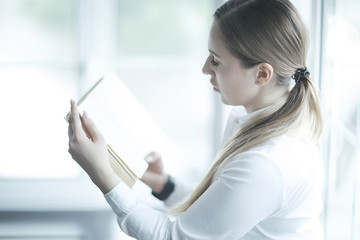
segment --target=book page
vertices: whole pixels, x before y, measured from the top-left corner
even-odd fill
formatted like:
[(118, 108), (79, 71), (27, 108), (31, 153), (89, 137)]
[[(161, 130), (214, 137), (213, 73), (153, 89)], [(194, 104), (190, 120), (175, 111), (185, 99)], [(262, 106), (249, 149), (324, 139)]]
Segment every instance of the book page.
[(79, 104), (78, 108), (81, 114), (85, 109), (89, 114), (90, 118), (94, 121), (100, 131), (104, 136), (107, 143), (112, 149), (127, 165), (138, 178), (141, 178), (148, 165), (144, 159), (145, 155), (152, 151), (156, 150), (161, 146), (164, 139), (164, 135), (161, 129), (126, 87), (115, 74), (109, 74), (96, 85)]

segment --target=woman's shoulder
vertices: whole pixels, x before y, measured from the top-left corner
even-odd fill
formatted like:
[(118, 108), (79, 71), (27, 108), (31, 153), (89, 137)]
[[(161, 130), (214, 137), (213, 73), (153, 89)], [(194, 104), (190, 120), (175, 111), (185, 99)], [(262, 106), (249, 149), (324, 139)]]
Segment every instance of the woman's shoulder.
[(284, 135), (272, 138), (246, 151), (246, 153), (257, 154), (264, 155), (271, 159), (275, 161), (279, 161), (281, 159), (286, 159), (288, 160), (293, 159), (297, 159), (308, 155), (312, 155), (317, 157), (318, 148), (316, 142), (306, 142), (299, 138), (287, 135)]
[(282, 176), (283, 180), (290, 178), (300, 178), (304, 175), (306, 175), (311, 172), (318, 171), (321, 167), (321, 158), (317, 147), (315, 143), (307, 143), (295, 137), (284, 135), (285, 136), (276, 137), (269, 140), (235, 156), (230, 161), (227, 167), (243, 166), (245, 165), (253, 170), (262, 171), (265, 169), (270, 170), (274, 173), (276, 172)]

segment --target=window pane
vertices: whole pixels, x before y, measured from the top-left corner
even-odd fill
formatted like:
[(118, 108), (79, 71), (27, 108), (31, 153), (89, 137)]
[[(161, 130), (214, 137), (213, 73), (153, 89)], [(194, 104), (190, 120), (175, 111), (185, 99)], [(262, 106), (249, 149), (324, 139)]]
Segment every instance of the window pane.
[(69, 99), (75, 95), (75, 87), (76, 76), (73, 71), (39, 67), (24, 67), (16, 66), (14, 67), (2, 67), (0, 70), (0, 78), (6, 80), (0, 89), (0, 96), (1, 108), (3, 113), (0, 126), (0, 131), (2, 134), (0, 141), (2, 148), (0, 160), (0, 178), (48, 178), (71, 177), (77, 176), (79, 170), (70, 159), (67, 149), (67, 124), (64, 118), (69, 106), (65, 104)]
[(1, 81), (0, 95), (1, 109), (4, 114), (1, 120), (0, 129), (2, 136), (0, 143), (2, 147), (0, 159), (0, 178), (4, 179), (19, 178), (57, 178), (78, 176), (79, 168), (70, 159), (67, 149), (67, 125), (63, 117), (69, 109), (68, 100), (76, 95), (77, 80), (76, 57), (76, 46), (74, 13), (76, 1), (68, 0), (61, 1), (51, 0), (9, 0), (0, 2), (0, 77)]
[(120, 55), (188, 55), (192, 53), (198, 54), (201, 49), (207, 49), (207, 45), (204, 46), (204, 38), (208, 33), (208, 28), (213, 9), (212, 2), (207, 0), (184, 0), (180, 1), (176, 0), (162, 0), (150, 1), (144, 0), (134, 1), (120, 0), (118, 7), (119, 11), (118, 24), (118, 51)]
[(327, 47), (328, 63), (332, 67), (328, 69), (329, 73), (326, 75), (334, 79), (332, 80), (334, 90), (332, 96), (334, 105), (333, 107), (333, 111), (341, 121), (345, 123), (347, 127), (353, 130), (356, 130), (357, 118), (357, 107), (360, 100), (360, 84), (359, 77), (353, 75), (353, 69), (359, 69), (360, 65), (360, 60), (357, 55), (360, 54), (360, 25), (356, 26), (356, 22), (351, 21), (344, 17), (342, 13), (329, 17), (328, 22), (329, 27)]
[(343, 239), (351, 239), (352, 229), (354, 227), (352, 223), (355, 212), (354, 211), (354, 202), (356, 191), (355, 185), (356, 181), (358, 154), (357, 150), (353, 143), (348, 141), (342, 130), (338, 129), (334, 129), (332, 132), (332, 147), (330, 150), (330, 154), (332, 163), (328, 173), (330, 178), (328, 189), (329, 193), (327, 203), (328, 204), (326, 216), (327, 216), (326, 227), (326, 239), (332, 240)]
[(10, 0), (6, 1), (2, 0), (0, 4), (0, 62), (29, 62), (64, 63), (73, 62), (77, 52), (74, 43), (75, 26), (74, 21), (74, 10), (76, 1), (68, 0), (56, 1), (58, 0)]

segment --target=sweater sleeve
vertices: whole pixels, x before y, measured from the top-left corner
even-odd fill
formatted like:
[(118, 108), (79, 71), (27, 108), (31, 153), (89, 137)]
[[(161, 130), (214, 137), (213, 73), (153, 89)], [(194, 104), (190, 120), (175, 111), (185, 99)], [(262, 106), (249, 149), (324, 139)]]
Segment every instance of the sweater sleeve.
[(260, 153), (241, 153), (225, 167), (211, 185), (187, 211), (172, 220), (164, 213), (152, 209), (138, 201), (129, 188), (123, 183), (121, 183), (104, 196), (114, 211), (117, 215), (120, 228), (129, 235), (138, 239), (171, 239), (175, 240), (186, 239), (239, 239), (243, 236), (260, 221), (269, 216), (281, 205), (282, 194), (283, 190), (282, 178), (276, 164), (264, 155)]

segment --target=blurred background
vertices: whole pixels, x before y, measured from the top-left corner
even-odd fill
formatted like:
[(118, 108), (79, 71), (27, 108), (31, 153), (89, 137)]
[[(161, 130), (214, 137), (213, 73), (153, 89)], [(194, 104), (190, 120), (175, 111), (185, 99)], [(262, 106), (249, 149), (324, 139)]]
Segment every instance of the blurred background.
[[(0, 133), (0, 239), (38, 240), (43, 239), (69, 240), (86, 239), (128, 239), (117, 226), (115, 215), (111, 211), (99, 190), (94, 187), (88, 178), (74, 162), (68, 153), (67, 124), (63, 118), (69, 110), (71, 98), (78, 99), (101, 77), (110, 72), (115, 72), (167, 134), (167, 150), (163, 154), (166, 170), (173, 175), (193, 181), (199, 180), (213, 160), (218, 149), (229, 108), (221, 104), (218, 94), (213, 93), (207, 76), (202, 75), (201, 68), (208, 54), (207, 39), (213, 12), (224, 0), (135, 0), (0, 0), (0, 104), (1, 108)], [(356, 71), (360, 69), (360, 19), (358, 15), (360, 0), (293, 0), (309, 29), (311, 44), (308, 56), (308, 65), (313, 79), (320, 90), (326, 125), (320, 146), (325, 168), (324, 207), (322, 219), (327, 240), (347, 239), (351, 240), (360, 239), (360, 78)], [(153, 199), (148, 188), (139, 182), (134, 189), (137, 195), (152, 205), (160, 207), (160, 203)]]

